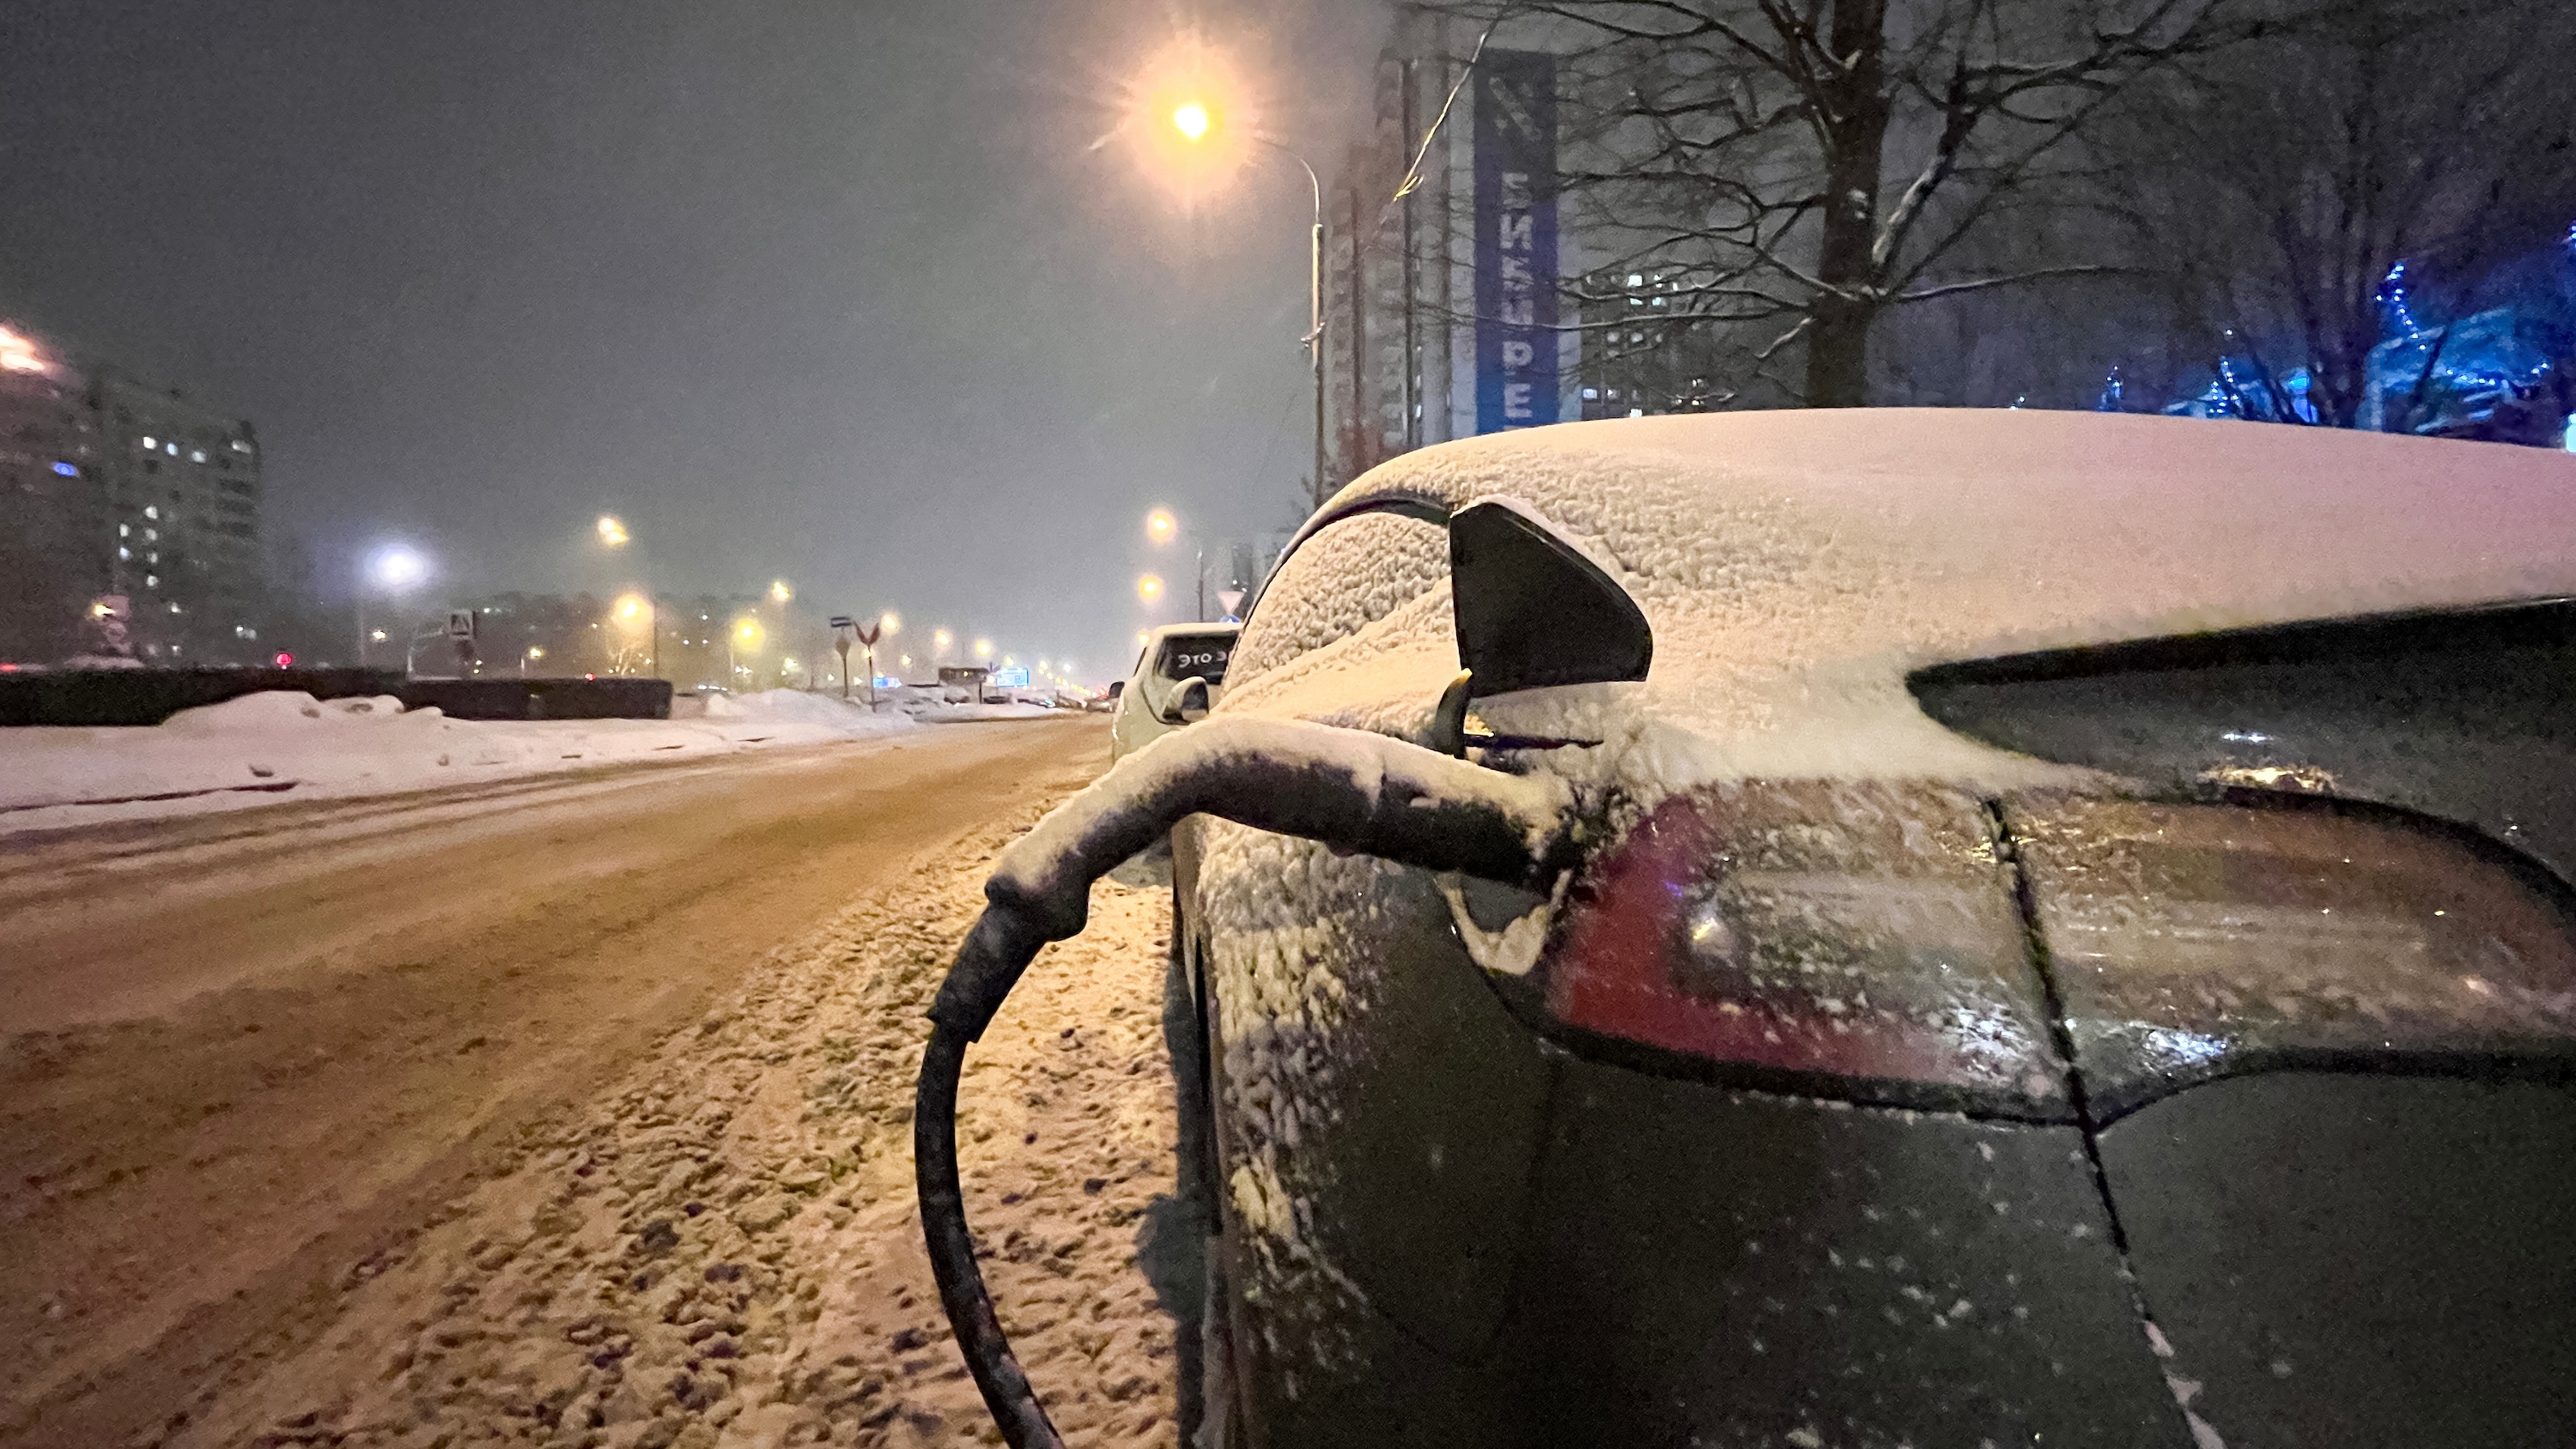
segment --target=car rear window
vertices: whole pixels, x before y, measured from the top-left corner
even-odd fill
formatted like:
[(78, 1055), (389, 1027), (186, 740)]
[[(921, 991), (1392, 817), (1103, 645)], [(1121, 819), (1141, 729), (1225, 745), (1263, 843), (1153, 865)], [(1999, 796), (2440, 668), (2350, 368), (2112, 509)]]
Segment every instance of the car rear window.
[(1211, 685), (1223, 682), (1235, 641), (1231, 634), (1171, 635), (1162, 641), (1154, 666), (1156, 676), (1170, 682), (1197, 676)]

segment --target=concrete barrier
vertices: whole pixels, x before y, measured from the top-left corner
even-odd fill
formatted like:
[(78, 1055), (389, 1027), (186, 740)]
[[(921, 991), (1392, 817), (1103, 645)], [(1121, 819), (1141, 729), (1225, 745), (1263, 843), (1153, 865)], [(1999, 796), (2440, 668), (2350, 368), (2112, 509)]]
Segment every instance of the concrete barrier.
[(607, 718), (669, 719), (674, 688), (668, 680), (632, 678), (497, 678), (413, 678), (393, 690), (409, 709), (435, 705), (452, 718), (480, 720), (602, 719)]
[(178, 712), (268, 690), (301, 691), (322, 699), (399, 695), (405, 682), (401, 672), (358, 668), (170, 668), (35, 671), (0, 675), (0, 726), (153, 726)]

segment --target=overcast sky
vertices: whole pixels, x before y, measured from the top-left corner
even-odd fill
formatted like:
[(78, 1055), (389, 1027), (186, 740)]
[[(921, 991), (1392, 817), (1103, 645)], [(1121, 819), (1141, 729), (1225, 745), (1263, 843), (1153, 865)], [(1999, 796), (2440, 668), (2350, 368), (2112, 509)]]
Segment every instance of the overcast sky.
[[(1361, 125), (1386, 18), (1379, 0), (1173, 5), (1150, 0), (728, 0), (10, 0), (0, 6), (0, 313), (256, 424), (266, 450), (267, 525), (305, 539), (334, 594), (374, 540), (417, 539), (455, 592), (596, 587), (637, 579), (666, 591), (753, 591), (782, 576), (814, 604), (984, 632), (1024, 654), (1078, 655), (1092, 675), (1124, 668), (1144, 509), (1162, 501), (1217, 536), (1291, 524), (1308, 448), (1303, 379), (1306, 187), (1292, 166), (1261, 165), (1182, 197), (1111, 133), (1156, 57), (1193, 32), (1231, 58), (1266, 126), (1325, 164)], [(601, 511), (624, 515), (644, 550), (626, 565), (602, 562), (588, 540)]]

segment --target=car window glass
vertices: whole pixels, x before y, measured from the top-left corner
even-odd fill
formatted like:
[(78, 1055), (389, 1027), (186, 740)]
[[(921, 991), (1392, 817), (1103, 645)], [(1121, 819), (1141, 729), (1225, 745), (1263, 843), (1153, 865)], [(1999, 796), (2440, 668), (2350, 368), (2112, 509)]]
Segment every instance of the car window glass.
[(1425, 522), (1389, 514), (1365, 514), (1334, 524), (1313, 536), (1286, 559), (1266, 587), (1236, 649), (1235, 668), (1244, 675), (1258, 673), (1354, 633), (1436, 586), (1448, 575), (1446, 530)]
[(1224, 680), (1235, 642), (1233, 636), (1229, 634), (1171, 635), (1162, 640), (1154, 665), (1156, 675), (1163, 680), (1175, 682), (1196, 676), (1213, 686)]

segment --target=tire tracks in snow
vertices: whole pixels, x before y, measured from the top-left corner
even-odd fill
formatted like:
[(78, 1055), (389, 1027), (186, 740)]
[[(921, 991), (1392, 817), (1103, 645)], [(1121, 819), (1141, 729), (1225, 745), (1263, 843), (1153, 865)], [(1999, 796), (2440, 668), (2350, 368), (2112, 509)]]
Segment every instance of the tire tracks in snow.
[[(913, 1446), (998, 1442), (948, 1336), (920, 1238), (912, 1184), (909, 1111), (927, 1004), (977, 906), (993, 854), (1041, 813), (1035, 806), (935, 858), (760, 965), (705, 1019), (670, 1036), (598, 1101), (525, 1130), (504, 1166), (395, 1244), (347, 1267), (325, 1329), (277, 1361), (237, 1363), (138, 1444), (416, 1446), (510, 1443), (656, 1449), (820, 1443)], [(1171, 1327), (1136, 1261), (1141, 1227), (1155, 1198), (1172, 1189), (1172, 1092), (1160, 1025), (1168, 895), (1102, 884), (1086, 935), (1045, 952), (967, 1064), (960, 1123), (968, 1202), (1003, 1318), (1061, 1428), (1083, 1445), (1174, 1444)]]

